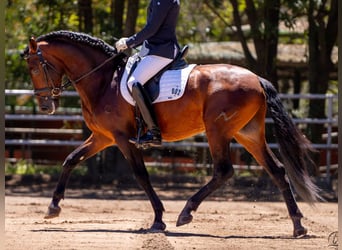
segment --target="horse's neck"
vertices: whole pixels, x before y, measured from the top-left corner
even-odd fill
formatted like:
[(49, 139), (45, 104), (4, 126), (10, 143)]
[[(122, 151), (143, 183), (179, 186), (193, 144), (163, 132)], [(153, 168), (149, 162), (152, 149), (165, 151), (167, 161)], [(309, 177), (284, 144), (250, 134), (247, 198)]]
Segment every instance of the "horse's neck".
[[(76, 90), (80, 96), (83, 108), (91, 112), (96, 108), (98, 104), (104, 96), (108, 97), (108, 92), (119, 93), (119, 81), (121, 78), (121, 74), (117, 68), (117, 75), (116, 80), (111, 84), (115, 67), (117, 66), (124, 67), (125, 62), (125, 55), (123, 54), (117, 58), (106, 63), (98, 69), (74, 84)], [(56, 55), (60, 60), (64, 62), (65, 68), (65, 72), (72, 81), (76, 81), (90, 72), (96, 67), (105, 62), (109, 58), (103, 54), (99, 55), (99, 52), (87, 47), (82, 48), (78, 47), (72, 47), (76, 45), (68, 43), (69, 47), (61, 47), (56, 50)], [(114, 103), (116, 100), (110, 100)]]
[[(92, 72), (97, 66), (104, 62), (107, 58), (104, 56), (97, 56), (95, 52), (84, 49), (87, 53), (80, 52), (79, 47), (75, 53), (70, 56), (66, 57), (65, 63), (66, 67), (65, 71), (70, 79), (75, 82), (74, 86), (80, 97), (82, 101), (83, 105), (90, 105), (87, 109), (92, 109), (91, 105), (97, 104), (93, 101), (98, 99), (99, 94), (103, 94), (106, 89), (110, 84), (112, 75), (112, 71), (110, 67), (111, 63), (110, 62), (104, 65), (96, 71)], [(68, 50), (65, 51), (68, 53)]]
[(87, 105), (87, 108), (91, 110), (95, 108), (100, 100), (110, 91), (111, 85), (111, 80), (113, 74), (111, 70), (107, 70), (106, 71), (104, 67), (102, 70), (99, 70), (86, 80), (86, 78), (78, 83), (74, 84), (75, 88), (79, 94), (83, 105)]

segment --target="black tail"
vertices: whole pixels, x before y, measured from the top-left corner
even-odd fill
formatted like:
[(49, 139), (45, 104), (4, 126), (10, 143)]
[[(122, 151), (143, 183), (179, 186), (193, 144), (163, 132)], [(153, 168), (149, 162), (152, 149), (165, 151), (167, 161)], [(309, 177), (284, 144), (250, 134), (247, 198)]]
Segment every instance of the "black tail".
[(282, 157), (287, 174), (290, 180), (299, 196), (307, 202), (312, 203), (318, 200), (322, 200), (321, 196), (318, 193), (320, 189), (313, 183), (308, 174), (307, 167), (308, 164), (313, 162), (309, 156), (310, 151), (314, 151), (309, 140), (304, 137), (304, 136), (294, 124), (281, 102), (277, 92), (273, 85), (265, 79), (258, 77), (266, 95), (266, 100), (269, 112), (274, 122), (276, 136), (280, 147), (280, 153)]

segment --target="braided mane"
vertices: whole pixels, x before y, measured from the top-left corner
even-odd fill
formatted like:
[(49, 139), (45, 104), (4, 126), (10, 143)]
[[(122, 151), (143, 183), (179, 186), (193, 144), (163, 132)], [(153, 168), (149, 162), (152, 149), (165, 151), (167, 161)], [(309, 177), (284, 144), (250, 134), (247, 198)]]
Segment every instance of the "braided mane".
[(57, 39), (59, 39), (71, 41), (84, 44), (89, 46), (95, 48), (102, 50), (103, 52), (109, 56), (114, 56), (115, 52), (114, 48), (102, 40), (98, 38), (96, 38), (84, 33), (68, 31), (60, 30), (62, 31), (55, 31), (38, 37), (36, 41), (49, 41)]

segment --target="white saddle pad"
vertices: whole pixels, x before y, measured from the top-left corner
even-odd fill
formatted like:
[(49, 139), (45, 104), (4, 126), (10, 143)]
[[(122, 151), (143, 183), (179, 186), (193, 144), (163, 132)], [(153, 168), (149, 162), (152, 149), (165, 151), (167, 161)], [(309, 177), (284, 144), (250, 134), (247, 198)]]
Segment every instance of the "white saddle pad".
[[(178, 70), (169, 70), (164, 73), (160, 79), (160, 92), (157, 98), (153, 103), (163, 102), (167, 101), (171, 101), (179, 99), (184, 93), (188, 78), (191, 71), (197, 64), (189, 64), (186, 68)], [(122, 95), (127, 102), (134, 106), (135, 106), (135, 102), (129, 92), (126, 84), (127, 80), (128, 73), (130, 69), (129, 67), (126, 67), (120, 83), (120, 90)]]

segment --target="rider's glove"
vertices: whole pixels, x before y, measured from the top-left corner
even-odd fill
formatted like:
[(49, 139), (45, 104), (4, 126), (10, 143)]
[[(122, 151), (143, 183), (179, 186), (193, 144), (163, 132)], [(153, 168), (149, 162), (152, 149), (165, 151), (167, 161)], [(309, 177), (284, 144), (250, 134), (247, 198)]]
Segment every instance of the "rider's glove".
[(128, 39), (125, 37), (121, 38), (115, 43), (115, 46), (118, 52), (120, 52), (126, 49), (127, 49), (126, 40)]

